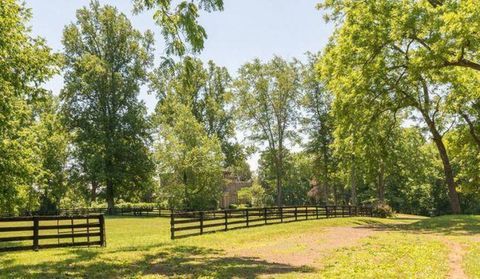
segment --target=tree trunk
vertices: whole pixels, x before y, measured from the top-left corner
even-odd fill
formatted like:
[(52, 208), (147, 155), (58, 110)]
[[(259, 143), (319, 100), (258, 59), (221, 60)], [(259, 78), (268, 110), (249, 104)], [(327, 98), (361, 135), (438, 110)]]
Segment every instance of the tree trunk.
[(109, 214), (113, 214), (114, 206), (114, 186), (112, 181), (109, 177), (106, 182), (107, 186), (106, 193), (106, 197), (108, 208), (108, 212)]
[(98, 183), (96, 180), (92, 180), (91, 185), (92, 186), (91, 193), (91, 202), (95, 202), (96, 200), (97, 195)]
[(351, 187), (351, 199), (352, 205), (356, 206), (357, 204), (357, 193), (355, 177), (356, 176), (355, 172), (355, 168), (354, 159), (352, 156), (351, 169), (351, 175), (350, 179)]
[(336, 185), (333, 186), (334, 192), (334, 205), (337, 206), (338, 202), (338, 190)]
[(328, 172), (328, 154), (327, 145), (324, 141), (322, 148), (323, 156), (323, 162), (324, 166), (323, 170), (324, 174), (324, 180), (323, 193), (325, 205), (328, 205), (328, 196), (329, 194), (328, 189), (329, 185)]
[(325, 183), (323, 185), (323, 201), (325, 205), (328, 205), (328, 193), (329, 195), (328, 189), (328, 185), (329, 184)]
[(380, 204), (384, 204), (385, 202), (385, 183), (384, 179), (385, 167), (383, 160), (381, 160), (380, 163), (378, 177), (378, 200)]
[(279, 151), (277, 155), (277, 168), (276, 172), (277, 172), (276, 178), (277, 198), (277, 206), (281, 207), (283, 203), (282, 194), (282, 186), (283, 172), (282, 174), (283, 168), (283, 147), (281, 142), (280, 141), (279, 147)]
[(456, 190), (453, 171), (451, 165), (447, 152), (445, 145), (444, 145), (442, 137), (436, 128), (434, 123), (428, 116), (424, 115), (425, 120), (433, 137), (433, 140), (437, 148), (442, 161), (445, 177), (445, 181), (447, 185), (448, 189), (448, 194), (452, 211), (455, 215), (461, 213), (461, 209), (458, 194)]

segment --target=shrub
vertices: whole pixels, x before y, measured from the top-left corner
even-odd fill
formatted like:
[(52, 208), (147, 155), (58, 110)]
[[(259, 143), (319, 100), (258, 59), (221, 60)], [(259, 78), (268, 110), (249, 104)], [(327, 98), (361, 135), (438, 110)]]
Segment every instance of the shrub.
[(394, 212), (392, 208), (387, 204), (378, 204), (373, 208), (373, 212), (374, 216), (383, 218), (392, 217), (394, 216)]

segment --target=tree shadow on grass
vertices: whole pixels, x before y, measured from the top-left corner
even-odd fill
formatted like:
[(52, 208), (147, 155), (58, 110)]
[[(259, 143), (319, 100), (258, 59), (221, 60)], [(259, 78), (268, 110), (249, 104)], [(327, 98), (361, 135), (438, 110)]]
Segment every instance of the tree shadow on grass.
[[(279, 274), (293, 272), (310, 272), (314, 270), (307, 267), (297, 267), (281, 264), (270, 263), (258, 258), (248, 257), (236, 257), (226, 256), (222, 250), (218, 250), (193, 246), (177, 246), (151, 245), (140, 250), (146, 253), (139, 255), (129, 254), (137, 249), (121, 248), (103, 252), (101, 248), (85, 249), (69, 249), (63, 252), (69, 255), (69, 259), (48, 261), (35, 264), (18, 264), (6, 259), (1, 260), (0, 278), (117, 278), (132, 277), (140, 275), (159, 275), (169, 277), (179, 277), (196, 278), (204, 276), (216, 278), (254, 278), (262, 274)], [(151, 250), (158, 247), (162, 250), (156, 252)], [(130, 259), (124, 261), (123, 257)], [(136, 260), (131, 261), (132, 257)]]
[(445, 215), (426, 219), (422, 219), (416, 222), (408, 224), (379, 224), (372, 226), (360, 226), (363, 227), (369, 227), (375, 230), (384, 231), (392, 231), (413, 233), (426, 234), (438, 234), (454, 236), (463, 236), (476, 235), (480, 236), (480, 216), (462, 215)]
[(223, 255), (222, 251), (191, 246), (176, 246), (166, 253), (161, 253), (156, 255), (150, 256), (147, 260), (150, 266), (143, 274), (146, 275), (160, 275), (170, 277), (180, 276), (181, 277), (195, 278), (208, 276), (214, 278), (255, 278), (261, 275), (270, 274), (282, 274), (296, 272), (311, 272), (315, 270), (310, 267), (297, 267), (285, 264), (271, 263), (256, 257), (235, 257)]

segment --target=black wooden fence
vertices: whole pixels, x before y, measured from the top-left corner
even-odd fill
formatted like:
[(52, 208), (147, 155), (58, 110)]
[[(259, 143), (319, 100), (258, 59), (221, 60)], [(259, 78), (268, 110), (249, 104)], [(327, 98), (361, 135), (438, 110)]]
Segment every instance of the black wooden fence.
[(158, 207), (145, 207), (116, 207), (110, 210), (107, 208), (84, 208), (66, 209), (62, 209), (51, 211), (30, 211), (22, 212), (21, 216), (74, 216), (78, 215), (99, 214), (104, 214), (122, 216), (149, 216), (166, 217), (170, 217), (171, 210)]
[(106, 242), (105, 235), (105, 223), (103, 215), (88, 215), (84, 216), (37, 216), (15, 217), (8, 217), (0, 218), (0, 251), (35, 250), (47, 248), (78, 246), (89, 246), (96, 245), (105, 246)]
[(290, 222), (313, 219), (342, 217), (361, 216), (373, 217), (374, 213), (371, 207), (355, 206), (285, 206), (283, 207), (271, 207), (223, 210), (186, 212), (175, 212), (171, 214), (171, 239), (197, 235), (219, 231), (259, 226), (263, 225)]

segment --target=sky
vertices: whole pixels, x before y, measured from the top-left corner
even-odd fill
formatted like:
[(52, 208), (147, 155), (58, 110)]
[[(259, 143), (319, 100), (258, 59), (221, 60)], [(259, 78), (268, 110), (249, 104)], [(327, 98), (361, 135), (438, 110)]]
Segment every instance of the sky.
[[(326, 44), (334, 28), (330, 25), (325, 23), (321, 13), (315, 7), (319, 0), (224, 0), (224, 12), (203, 13), (200, 20), (208, 35), (204, 50), (198, 57), (204, 61), (212, 60), (218, 65), (226, 67), (233, 76), (241, 65), (255, 58), (266, 61), (277, 55), (290, 59), (294, 57), (301, 59), (307, 51), (314, 52), (320, 51)], [(65, 25), (75, 22), (75, 11), (80, 8), (89, 4), (88, 0), (26, 0), (26, 6), (32, 9), (33, 16), (30, 23), (33, 35), (45, 38), (49, 46), (55, 51), (62, 51), (62, 33)], [(156, 59), (164, 55), (162, 39), (159, 30), (152, 18), (152, 12), (145, 12), (139, 15), (132, 15), (132, 2), (127, 0), (101, 0), (100, 4), (107, 4), (115, 6), (129, 17), (134, 27), (142, 31), (149, 29), (155, 33), (156, 45)], [(147, 87), (143, 87), (139, 96), (144, 101), (148, 109), (152, 111), (156, 103), (155, 96), (147, 93)], [(63, 86), (63, 80), (61, 76), (56, 76), (44, 86), (57, 94)], [(253, 171), (257, 169), (258, 153), (249, 159), (249, 163)]]

